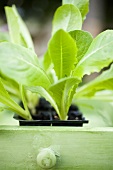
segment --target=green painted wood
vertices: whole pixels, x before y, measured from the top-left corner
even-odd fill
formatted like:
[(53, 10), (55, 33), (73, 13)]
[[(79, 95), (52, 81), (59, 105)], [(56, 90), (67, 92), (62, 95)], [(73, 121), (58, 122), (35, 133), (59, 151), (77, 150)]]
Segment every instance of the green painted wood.
[(36, 159), (38, 153), (41, 148), (46, 148), (50, 147), (60, 155), (57, 159), (57, 165), (51, 170), (109, 170), (113, 170), (113, 128), (87, 128), (83, 127), (79, 128), (79, 127), (75, 128), (69, 127), (26, 127), (0, 126), (0, 170), (42, 170), (37, 164)]

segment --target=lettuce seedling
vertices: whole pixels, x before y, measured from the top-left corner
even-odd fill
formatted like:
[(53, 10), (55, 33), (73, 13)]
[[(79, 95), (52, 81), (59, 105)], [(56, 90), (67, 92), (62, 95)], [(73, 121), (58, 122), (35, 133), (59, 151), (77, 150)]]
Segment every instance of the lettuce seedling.
[[(107, 89), (111, 89), (111, 84), (108, 85), (106, 84), (112, 80), (112, 68), (90, 83), (80, 88), (77, 88), (81, 82), (84, 75), (88, 74), (88, 75), (94, 72), (99, 72), (103, 68), (109, 65), (113, 60), (113, 30), (108, 30), (101, 33), (94, 39), (90, 33), (82, 30), (82, 25), (88, 11), (89, 7), (89, 0), (63, 0), (63, 4), (56, 11), (53, 18), (52, 27), (52, 34), (50, 39), (48, 43), (48, 47), (46, 52), (43, 56), (43, 60), (40, 60), (35, 53), (33, 43), (27, 28), (25, 24), (19, 15), (17, 11), (15, 6), (9, 7), (5, 7), (6, 15), (8, 23), (9, 30), (10, 40), (2, 41), (1, 39), (0, 48), (0, 77), (1, 75), (0, 84), (0, 102), (4, 104), (4, 108), (11, 110), (15, 112), (19, 115), (25, 119), (32, 119), (29, 111), (28, 98), (34, 93), (39, 95), (43, 97), (48, 101), (49, 101), (56, 111), (58, 115), (61, 120), (66, 120), (69, 108), (72, 103), (73, 96), (78, 97), (78, 98), (85, 95), (87, 96), (93, 92), (93, 95), (97, 90)], [(23, 103), (24, 109), (19, 106), (11, 97), (11, 86), (13, 89)], [(31, 91), (30, 96), (28, 92), (28, 91)], [(8, 83), (10, 88), (8, 90)]]

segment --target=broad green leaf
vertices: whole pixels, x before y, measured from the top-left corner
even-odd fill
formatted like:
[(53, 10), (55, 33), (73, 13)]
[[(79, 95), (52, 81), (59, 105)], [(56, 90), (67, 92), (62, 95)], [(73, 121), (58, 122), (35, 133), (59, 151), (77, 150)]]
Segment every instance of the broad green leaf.
[(56, 83), (51, 86), (49, 90), (51, 91), (54, 99), (55, 100), (59, 110), (60, 114), (60, 119), (65, 120), (67, 116), (68, 111), (72, 101), (73, 96), (75, 92), (75, 88), (77, 87), (79, 82), (81, 81), (79, 80), (78, 79), (74, 77), (73, 79), (73, 77), (71, 78), (67, 77), (69, 78), (64, 78), (60, 80)]
[(22, 45), (26, 47), (34, 50), (34, 48), (32, 40), (29, 32), (25, 24), (20, 16), (17, 11), (15, 6), (14, 5), (11, 7), (5, 7), (5, 10), (8, 24), (9, 32), (11, 38), (11, 42)]
[(21, 116), (26, 119), (31, 119), (30, 115), (28, 115), (26, 111), (19, 106), (14, 100), (12, 100), (8, 93), (5, 89), (2, 83), (2, 82), (0, 78), (0, 102), (4, 104), (9, 107), (9, 109), (13, 111)]
[(53, 70), (53, 65), (49, 52), (49, 51), (48, 49), (44, 56), (42, 63), (42, 67), (46, 72), (46, 73), (51, 81), (51, 83), (55, 83), (58, 79), (56, 75), (54, 68)]
[(30, 115), (30, 111), (29, 111), (27, 103), (26, 94), (25, 87), (24, 86), (20, 84), (20, 88), (21, 100), (23, 104), (24, 108), (28, 115)]
[(52, 96), (51, 92), (49, 91), (48, 91), (42, 87), (38, 86), (34, 86), (36, 87), (26, 87), (26, 89), (31, 91), (33, 93), (37, 93), (41, 95), (43, 97), (48, 101), (49, 101), (56, 111), (59, 116), (60, 116), (59, 110), (55, 101)]
[(58, 77), (57, 77), (54, 69), (52, 68), (50, 68), (46, 73), (48, 76), (52, 84), (58, 81)]
[(13, 79), (19, 83), (19, 84), (28, 85), (37, 85), (45, 87), (48, 87), (50, 84), (50, 82), (45, 72), (40, 68), (38, 64), (38, 60), (36, 54), (32, 51), (21, 46), (14, 44), (6, 42), (0, 44), (0, 68), (2, 73), (8, 77)]
[(86, 74), (88, 74), (88, 75), (94, 72), (98, 72), (103, 68), (109, 65), (113, 60), (113, 30), (109, 30), (105, 31), (100, 34), (94, 39), (85, 55), (84, 56), (79, 62), (76, 67), (73, 73), (73, 75), (77, 76), (81, 78), (82, 77)]
[(50, 68), (52, 63), (50, 55), (48, 50), (47, 50), (43, 58), (43, 67), (46, 72), (49, 68)]
[(25, 90), (25, 95), (27, 103), (28, 108), (30, 109), (33, 114), (36, 113), (36, 108), (37, 104), (39, 101), (39, 96), (37, 94), (30, 92), (32, 91), (26, 90), (26, 89), (25, 87), (26, 92)]
[(78, 62), (79, 62), (87, 51), (90, 45), (93, 40), (92, 35), (89, 33), (85, 31), (80, 30), (77, 30), (69, 32), (72, 37), (76, 42), (77, 48), (78, 48), (77, 57)]
[(80, 30), (82, 26), (82, 17), (80, 12), (78, 8), (73, 5), (69, 4), (65, 4), (67, 5), (64, 5), (58, 8), (56, 12), (55, 13), (53, 20), (53, 24), (52, 33), (53, 34), (60, 29), (62, 29), (66, 31), (67, 32), (69, 32), (75, 30)]
[(86, 98), (82, 98), (82, 97), (78, 99), (75, 98), (74, 100), (74, 104), (76, 104), (80, 107), (79, 108), (87, 120), (89, 120), (88, 126), (94, 127), (97, 126), (95, 127), (99, 127), (103, 126), (102, 127), (106, 126), (108, 127), (113, 126), (113, 107), (112, 103), (109, 103), (111, 102), (105, 100), (104, 102), (103, 97), (103, 95), (101, 94), (99, 99), (98, 99), (94, 97)]
[(49, 44), (49, 54), (51, 58), (54, 65), (54, 69), (59, 79), (64, 78), (62, 77), (70, 76), (71, 72), (75, 67), (74, 65), (77, 61), (76, 57), (77, 55), (77, 49), (76, 44), (72, 37), (69, 34), (62, 30), (58, 30), (60, 31), (57, 31), (50, 41)]
[(63, 0), (63, 4), (72, 4), (76, 6), (76, 8), (77, 6), (80, 11), (83, 19), (83, 21), (86, 17), (87, 12), (88, 14), (89, 8), (89, 0)]
[(101, 90), (103, 91), (96, 92), (94, 96), (92, 98), (98, 101), (99, 100), (104, 101), (108, 103), (109, 101), (109, 103), (113, 103), (113, 90)]
[(5, 88), (8, 92), (9, 93), (12, 95), (13, 95), (19, 98), (20, 96), (19, 87), (18, 83), (8, 77), (7, 77), (0, 73), (0, 76)]
[(113, 65), (111, 65), (111, 68), (109, 70), (105, 71), (100, 75), (92, 81), (90, 82), (78, 89), (78, 93), (77, 91), (76, 96), (80, 97), (81, 96), (86, 96), (90, 95), (90, 96), (95, 94), (96, 91), (107, 89), (105, 90), (113, 90)]
[(9, 34), (6, 32), (0, 32), (0, 42), (6, 41), (10, 41)]

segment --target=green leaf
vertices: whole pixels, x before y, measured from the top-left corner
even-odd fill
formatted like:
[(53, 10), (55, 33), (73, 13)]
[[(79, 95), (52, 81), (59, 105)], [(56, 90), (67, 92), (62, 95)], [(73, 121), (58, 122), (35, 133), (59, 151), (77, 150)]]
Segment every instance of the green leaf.
[(59, 110), (55, 101), (52, 96), (51, 92), (49, 91), (48, 91), (42, 87), (38, 86), (32, 87), (34, 86), (30, 87), (26, 87), (26, 89), (31, 91), (33, 93), (37, 93), (41, 95), (43, 97), (48, 101), (49, 101), (56, 111), (58, 115), (60, 115)]
[(45, 72), (40, 68), (38, 64), (38, 60), (36, 54), (32, 51), (21, 46), (6, 42), (0, 44), (0, 68), (3, 74), (10, 78), (14, 79), (16, 81), (20, 84), (27, 85), (38, 85), (43, 87), (47, 87), (51, 84)]
[(42, 63), (42, 67), (46, 72), (46, 73), (48, 76), (51, 82), (51, 83), (55, 83), (58, 79), (56, 75), (54, 68), (53, 70), (53, 65), (50, 54), (49, 55), (49, 51), (48, 49), (44, 56)]
[(6, 90), (11, 94), (19, 98), (20, 96), (19, 87), (18, 83), (13, 80), (10, 78), (6, 76), (1, 73), (0, 72), (0, 76)]
[(26, 94), (25, 87), (22, 85), (20, 85), (20, 88), (21, 100), (23, 104), (24, 108), (28, 115), (30, 115), (30, 114), (27, 103)]
[(67, 116), (68, 111), (72, 101), (73, 96), (75, 92), (76, 86), (77, 88), (79, 81), (80, 83), (80, 80), (74, 77), (73, 79), (73, 77), (71, 78), (67, 77), (69, 78), (64, 78), (60, 80), (56, 83), (51, 86), (49, 90), (51, 91), (54, 99), (55, 100), (60, 113), (60, 119), (65, 120)]
[(97, 93), (97, 91), (106, 89), (107, 90), (113, 90), (113, 65), (111, 65), (111, 68), (109, 70), (105, 71), (100, 75), (92, 81), (78, 89), (78, 92), (76, 94), (76, 98), (78, 95), (78, 97), (82, 96), (86, 96), (90, 95), (90, 96), (95, 94), (96, 91)]
[(103, 126), (102, 127), (106, 126), (108, 127), (113, 126), (113, 104), (108, 101), (104, 100), (106, 101), (103, 100), (103, 96), (101, 93), (99, 98), (92, 97), (88, 98), (82, 98), (82, 97), (78, 99), (76, 99), (74, 100), (74, 104), (77, 104), (79, 107), (81, 111), (87, 120), (89, 120), (88, 126), (94, 127), (97, 126), (95, 127), (99, 127)]
[(99, 100), (109, 103), (107, 102), (112, 103), (113, 103), (113, 90), (101, 90), (103, 91), (96, 92), (94, 96), (92, 98), (98, 101), (98, 100), (101, 101)]
[(6, 41), (10, 41), (9, 34), (6, 32), (0, 32), (0, 42)]
[(69, 32), (75, 30), (80, 30), (82, 26), (82, 19), (81, 14), (78, 8), (73, 5), (69, 4), (65, 4), (67, 5), (64, 5), (58, 8), (56, 12), (55, 13), (53, 20), (53, 24), (52, 33), (53, 35), (57, 30), (62, 29), (66, 31), (67, 32)]
[(0, 78), (0, 102), (4, 104), (9, 107), (9, 109), (15, 112), (16, 113), (17, 113), (22, 117), (26, 119), (31, 119), (31, 116), (27, 114), (27, 112), (20, 107), (16, 102), (12, 100), (8, 93), (5, 89), (2, 83), (2, 82)]
[(47, 50), (43, 58), (43, 61), (42, 62), (44, 70), (47, 71), (50, 69), (52, 63), (50, 55), (48, 50)]
[[(25, 95), (27, 103), (28, 108), (30, 109), (32, 114), (35, 114), (36, 112), (36, 107), (39, 101), (39, 96), (37, 94), (30, 92), (32, 91), (27, 90), (26, 92), (25, 90)], [(26, 88), (25, 89), (26, 91)]]
[(17, 11), (15, 6), (14, 5), (11, 7), (5, 7), (5, 10), (8, 24), (9, 32), (11, 38), (11, 42), (22, 45), (33, 50), (34, 50), (34, 48), (32, 40), (29, 32), (25, 24), (20, 16)]
[(87, 51), (90, 45), (93, 40), (93, 38), (91, 34), (85, 31), (80, 30), (77, 30), (69, 32), (72, 37), (76, 42), (76, 43), (78, 50), (77, 55), (77, 59), (79, 62)]
[(76, 6), (76, 8), (77, 6), (80, 11), (83, 19), (83, 21), (86, 17), (87, 12), (88, 14), (89, 8), (89, 0), (63, 0), (63, 4), (72, 4)]
[(49, 44), (49, 54), (51, 58), (54, 65), (54, 69), (59, 79), (64, 78), (62, 77), (70, 76), (71, 72), (74, 68), (74, 65), (77, 61), (76, 57), (77, 53), (77, 49), (75, 41), (71, 37), (69, 34), (62, 30), (58, 30), (60, 31), (57, 31), (50, 41)]
[(98, 72), (103, 68), (109, 65), (113, 60), (113, 30), (109, 30), (105, 31), (100, 34), (94, 39), (85, 55), (84, 56), (79, 62), (76, 67), (73, 73), (73, 75), (77, 76), (81, 78), (82, 77), (86, 74), (88, 74), (88, 75), (94, 72)]

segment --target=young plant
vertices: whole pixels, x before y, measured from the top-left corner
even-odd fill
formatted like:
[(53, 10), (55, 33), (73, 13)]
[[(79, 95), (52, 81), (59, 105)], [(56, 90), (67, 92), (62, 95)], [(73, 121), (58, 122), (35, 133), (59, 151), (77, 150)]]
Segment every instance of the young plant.
[[(81, 84), (82, 79), (85, 74), (90, 74), (94, 72), (99, 72), (103, 68), (109, 65), (113, 60), (113, 30), (109, 30), (105, 31), (100, 34), (93, 40), (91, 34), (85, 31), (81, 30), (83, 22), (85, 18), (88, 11), (89, 5), (89, 0), (63, 0), (62, 6), (57, 9), (54, 16), (53, 20), (52, 31), (52, 35), (48, 44), (48, 48), (45, 54), (44, 53), (42, 64), (35, 53), (32, 41), (28, 31), (24, 23), (20, 17), (15, 7), (16, 6), (9, 7), (5, 7), (6, 14), (8, 22), (10, 40), (8, 41), (1, 40), (0, 47), (0, 74), (1, 78), (0, 83), (0, 102), (4, 104), (4, 107), (11, 110), (15, 112), (22, 117), (26, 119), (32, 119), (28, 107), (28, 95), (29, 97), (35, 93), (44, 97), (48, 101), (49, 101), (56, 111), (58, 115), (61, 120), (66, 120), (69, 108), (72, 103), (73, 96), (75, 95), (75, 99), (85, 95), (88, 96), (92, 93), (92, 95), (99, 90), (108, 89), (112, 89), (111, 84), (108, 85), (106, 84), (112, 80), (112, 68), (107, 72), (104, 73), (90, 84), (78, 89), (79, 82)], [(6, 90), (13, 93), (12, 91), (7, 88), (9, 83), (9, 87), (13, 86), (14, 90), (20, 99), (23, 102), (24, 108), (23, 110), (17, 103), (16, 104)], [(14, 81), (17, 84), (14, 87)], [(28, 92), (28, 91), (31, 91), (30, 96)]]

